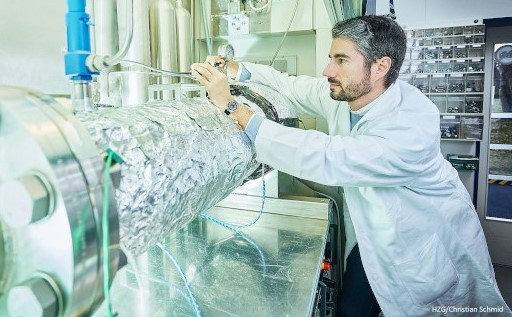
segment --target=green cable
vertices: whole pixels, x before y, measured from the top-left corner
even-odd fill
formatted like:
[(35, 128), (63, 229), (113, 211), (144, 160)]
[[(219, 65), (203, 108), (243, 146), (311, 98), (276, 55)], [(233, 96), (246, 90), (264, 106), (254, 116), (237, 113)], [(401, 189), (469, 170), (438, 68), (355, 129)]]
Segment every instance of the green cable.
[(110, 295), (109, 291), (110, 269), (109, 246), (110, 242), (109, 235), (109, 192), (110, 170), (114, 153), (112, 151), (108, 151), (107, 150), (108, 154), (103, 177), (103, 209), (102, 218), (103, 252), (103, 263), (104, 279), (103, 284), (105, 300), (107, 308), (107, 317), (113, 317)]

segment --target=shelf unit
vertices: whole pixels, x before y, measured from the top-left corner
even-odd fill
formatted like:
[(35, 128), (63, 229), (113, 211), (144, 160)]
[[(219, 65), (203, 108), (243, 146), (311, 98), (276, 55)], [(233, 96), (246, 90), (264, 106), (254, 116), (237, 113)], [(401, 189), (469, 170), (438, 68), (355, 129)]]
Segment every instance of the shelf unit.
[(400, 72), (400, 78), (416, 87), (430, 99), (438, 107), (441, 117), (440, 131), (442, 140), (475, 142), (481, 140), (483, 129), (484, 56), (484, 25), (472, 25), (468, 26), (411, 30), (407, 30), (408, 44), (405, 60)]

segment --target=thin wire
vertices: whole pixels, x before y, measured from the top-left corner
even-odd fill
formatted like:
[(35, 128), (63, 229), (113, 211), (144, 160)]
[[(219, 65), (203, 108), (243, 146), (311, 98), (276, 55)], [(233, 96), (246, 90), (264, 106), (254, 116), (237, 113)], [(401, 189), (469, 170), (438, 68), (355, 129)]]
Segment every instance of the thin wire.
[(233, 224), (225, 222), (217, 218), (210, 215), (201, 214), (200, 217), (210, 220), (218, 224), (227, 228), (235, 231), (239, 231), (244, 228), (251, 226), (257, 222), (262, 216), (265, 204), (266, 196), (265, 172), (265, 166), (266, 165), (262, 164), (262, 201), (258, 216), (250, 222), (245, 224)]
[(184, 283), (188, 293), (197, 317), (201, 317), (201, 314), (196, 300), (194, 295), (193, 294), (188, 281), (180, 266), (179, 265), (172, 255), (165, 249), (161, 243), (156, 244), (168, 257), (173, 263), (177, 269)]
[(106, 305), (107, 311), (107, 316), (112, 317), (112, 308), (109, 290), (110, 270), (110, 264), (109, 247), (110, 243), (109, 234), (109, 190), (110, 170), (113, 156), (113, 152), (109, 152), (106, 163), (103, 178), (103, 211), (102, 218), (103, 250), (103, 269), (104, 273), (103, 286)]
[(133, 29), (134, 19), (133, 15), (134, 7), (134, 0), (126, 0), (130, 3), (126, 8), (126, 23), (128, 24), (127, 33), (123, 45), (114, 56), (110, 56), (105, 58), (104, 63), (109, 66), (112, 66), (116, 64), (125, 56), (128, 51), (133, 39)]
[(296, 14), (299, 2), (299, 0), (296, 0), (295, 7), (293, 13), (286, 31), (271, 61), (270, 66), (272, 66), (279, 52), (283, 45), (287, 35), (291, 27), (291, 26)]
[(165, 74), (170, 76), (179, 77), (184, 77), (194, 79), (196, 78), (190, 74), (192, 73), (188, 72), (176, 72), (168, 71), (152, 67), (148, 65), (138, 62), (130, 60), (121, 60), (120, 63), (125, 63), (134, 64), (142, 67), (157, 73)]

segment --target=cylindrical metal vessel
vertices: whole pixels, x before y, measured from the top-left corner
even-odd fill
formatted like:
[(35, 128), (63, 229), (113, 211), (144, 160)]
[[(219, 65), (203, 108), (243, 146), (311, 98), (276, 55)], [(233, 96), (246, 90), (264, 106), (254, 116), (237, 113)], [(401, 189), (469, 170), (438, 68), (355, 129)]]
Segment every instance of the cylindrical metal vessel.
[(190, 66), (192, 61), (192, 49), (193, 45), (192, 34), (192, 27), (191, 16), (188, 10), (184, 6), (181, 0), (176, 0), (176, 13), (178, 53), (178, 70), (181, 72), (185, 72), (190, 70)]
[[(129, 60), (149, 65), (151, 61), (150, 54), (149, 16), (149, 0), (133, 0), (133, 38), (124, 60)], [(132, 75), (128, 74), (126, 80), (129, 84), (130, 89), (123, 90), (123, 106), (140, 105), (148, 100), (148, 93), (149, 77), (142, 77), (135, 73)], [(123, 41), (126, 35), (127, 24), (130, 21), (126, 21), (126, 0), (118, 0), (117, 3), (118, 10), (117, 10), (119, 30), (119, 43)], [(121, 67), (124, 72), (132, 70), (139, 71), (148, 71), (140, 66), (133, 65)]]
[[(94, 26), (94, 53), (98, 55), (107, 56), (113, 56), (118, 51), (119, 47), (117, 11), (117, 5), (116, 0), (94, 0), (94, 14), (93, 18)], [(120, 67), (115, 66), (114, 67), (100, 71), (100, 75), (97, 77), (99, 98), (98, 103), (103, 104), (112, 104), (112, 102), (109, 98), (108, 75), (111, 71), (114, 71)]]
[[(170, 0), (155, 0), (150, 7), (150, 18), (151, 62), (153, 67), (164, 70), (171, 71), (177, 71), (177, 59), (176, 34), (176, 27), (175, 10), (174, 6)], [(160, 77), (161, 84), (170, 84), (174, 82), (173, 77)], [(172, 94), (167, 91), (163, 91), (161, 98), (163, 100), (168, 100), (172, 98)]]

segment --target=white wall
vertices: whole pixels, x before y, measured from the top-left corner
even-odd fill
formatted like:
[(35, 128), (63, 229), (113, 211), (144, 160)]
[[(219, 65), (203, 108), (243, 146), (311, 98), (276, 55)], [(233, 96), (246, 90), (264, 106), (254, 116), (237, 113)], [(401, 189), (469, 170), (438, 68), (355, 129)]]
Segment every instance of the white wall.
[(26, 87), (36, 89), (49, 94), (69, 94), (69, 87), (64, 68), (64, 55), (66, 47), (66, 37), (65, 14), (67, 7), (66, 0), (45, 1), (33, 0), (19, 0), (15, 1), (5, 0), (0, 0), (0, 84)]
[[(491, 18), (508, 17), (512, 16), (512, 0), (408, 0), (394, 0), (397, 22), (407, 29), (453, 26), (473, 24), (475, 19), (479, 21), (477, 23), (481, 24), (483, 19)], [(385, 14), (389, 13), (389, 0), (377, 0), (377, 15)]]

